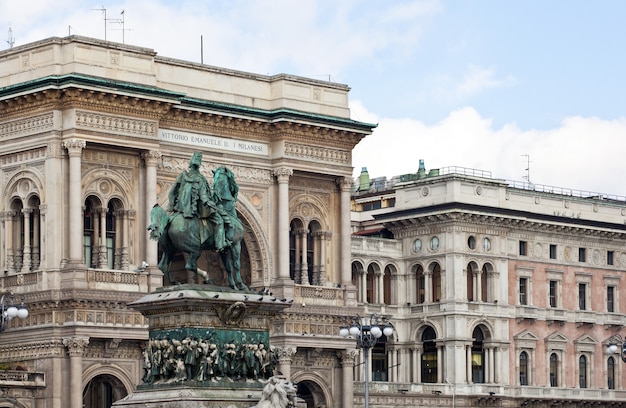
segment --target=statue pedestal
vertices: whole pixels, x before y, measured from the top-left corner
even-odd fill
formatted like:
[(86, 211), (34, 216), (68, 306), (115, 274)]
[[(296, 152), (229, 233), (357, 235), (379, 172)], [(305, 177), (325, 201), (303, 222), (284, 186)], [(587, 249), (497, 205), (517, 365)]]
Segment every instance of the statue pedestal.
[(149, 330), (149, 341), (144, 353), (144, 381), (135, 392), (114, 403), (113, 407), (136, 408), (210, 408), (249, 408), (259, 401), (264, 384), (273, 376), (277, 361), (273, 348), (269, 343), (269, 331), (270, 319), (289, 306), (289, 302), (264, 295), (232, 291), (228, 288), (208, 285), (180, 285), (161, 288), (128, 305), (141, 312), (148, 320)]

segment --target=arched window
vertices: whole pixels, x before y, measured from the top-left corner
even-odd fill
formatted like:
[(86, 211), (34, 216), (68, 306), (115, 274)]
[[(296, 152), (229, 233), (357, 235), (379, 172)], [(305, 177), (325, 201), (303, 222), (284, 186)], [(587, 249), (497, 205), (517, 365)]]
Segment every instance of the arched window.
[(301, 257), (299, 245), (300, 243), (299, 236), (302, 232), (303, 226), (300, 220), (293, 219), (290, 224), (289, 238), (290, 244), (290, 278), (297, 283), (301, 283), (300, 277), (300, 273)]
[(587, 357), (583, 355), (582, 354), (579, 358), (579, 384), (580, 388), (587, 388)]
[(490, 270), (490, 265), (486, 264), (482, 266), (481, 280), (480, 284), (481, 292), (480, 299), (484, 302), (491, 301), (491, 299), (489, 299), (489, 284), (490, 276), (489, 278)]
[(10, 233), (7, 244), (7, 269), (13, 272), (17, 272), (21, 271), (23, 258), (24, 246), (24, 231), (23, 233), (24, 223), (23, 205), (20, 199), (16, 199), (11, 202), (11, 218), (6, 222), (7, 228)]
[(550, 386), (553, 387), (557, 387), (559, 386), (558, 381), (559, 381), (558, 374), (558, 357), (556, 353), (552, 353), (549, 358), (549, 368)]
[(384, 304), (389, 305), (393, 303), (392, 294), (392, 276), (396, 269), (391, 265), (385, 267), (383, 279), (383, 300)]
[(476, 277), (476, 272), (477, 266), (475, 262), (470, 262), (467, 266), (466, 270), (466, 274), (467, 298), (470, 302), (475, 300), (474, 290), (475, 292), (474, 284)]
[(441, 300), (442, 296), (441, 283), (442, 285), (441, 278), (441, 269), (440, 264), (436, 263), (433, 268), (432, 279), (432, 287), (433, 301), (438, 302)]
[(112, 375), (105, 374), (103, 375), (99, 375), (94, 378), (88, 383), (83, 391), (83, 406), (94, 408), (108, 408), (112, 406), (112, 403), (126, 396), (127, 392), (124, 386), (120, 380)]
[(611, 356), (607, 358), (607, 385), (608, 389), (615, 389), (615, 358)]
[(121, 269), (121, 243), (117, 241), (119, 238), (116, 233), (120, 227), (119, 222), (119, 217), (116, 210), (121, 207), (121, 202), (118, 206), (118, 200), (114, 200), (108, 203), (105, 225), (106, 223), (106, 239), (107, 267), (110, 269)]
[(476, 327), (473, 332), (473, 339), (471, 353), (472, 379), (472, 383), (485, 383), (484, 356), (484, 334), (482, 330), (478, 327)]
[(528, 354), (525, 350), (520, 353), (519, 360), (519, 376), (520, 386), (524, 386), (528, 385)]
[(318, 221), (314, 221), (309, 222), (307, 245), (308, 245), (307, 252), (308, 280), (310, 284), (316, 285), (320, 285), (321, 269), (322, 260), (320, 255), (323, 242), (321, 232), (322, 228)]
[(421, 365), (421, 378), (423, 383), (437, 383), (437, 372), (438, 368), (437, 351), (435, 342), (436, 336), (434, 329), (431, 327), (427, 327), (422, 334), (422, 339), (423, 351)]
[(415, 269), (416, 287), (416, 303), (420, 304), (425, 302), (425, 277), (423, 268), (421, 265), (417, 265)]
[(366, 297), (367, 303), (374, 304), (379, 303), (378, 294), (377, 276), (380, 270), (379, 266), (375, 264), (370, 264), (367, 269), (366, 282)]
[(98, 240), (97, 227), (99, 220), (98, 215), (95, 213), (100, 205), (100, 201), (94, 197), (89, 197), (85, 202), (83, 217), (83, 226), (84, 232), (83, 237), (84, 259), (85, 265), (89, 268), (96, 268), (98, 259), (98, 249), (97, 244)]

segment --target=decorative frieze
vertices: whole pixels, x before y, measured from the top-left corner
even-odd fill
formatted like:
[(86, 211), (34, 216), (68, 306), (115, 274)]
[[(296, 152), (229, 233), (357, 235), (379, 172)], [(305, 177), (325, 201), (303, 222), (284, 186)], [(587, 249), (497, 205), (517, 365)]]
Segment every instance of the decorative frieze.
[(158, 125), (156, 121), (151, 121), (125, 117), (120, 117), (89, 112), (80, 111), (76, 111), (76, 115), (75, 119), (77, 128), (86, 128), (100, 130), (106, 132), (129, 135), (155, 137)]
[(52, 111), (44, 114), (7, 122), (0, 123), (0, 140), (15, 137), (39, 133), (53, 129), (54, 125), (54, 119)]
[(313, 146), (293, 143), (285, 143), (285, 156), (316, 161), (321, 161), (329, 163), (336, 163), (340, 164), (351, 165), (351, 155), (350, 151), (330, 148)]

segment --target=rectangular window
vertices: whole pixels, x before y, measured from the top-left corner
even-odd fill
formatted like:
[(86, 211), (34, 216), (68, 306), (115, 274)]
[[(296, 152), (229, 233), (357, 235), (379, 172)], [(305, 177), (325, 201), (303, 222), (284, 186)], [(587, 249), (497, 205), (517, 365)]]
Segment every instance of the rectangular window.
[(586, 262), (586, 248), (579, 248), (579, 262)]
[(527, 278), (520, 278), (519, 283), (519, 299), (520, 305), (527, 305)]
[(519, 255), (524, 256), (528, 255), (527, 254), (527, 242), (525, 241), (519, 241)]
[(557, 259), (557, 245), (553, 244), (550, 244), (549, 251), (549, 258), (552, 259)]
[(554, 308), (557, 307), (557, 282), (556, 280), (552, 280), (550, 281), (549, 282), (549, 305)]
[(578, 288), (579, 306), (579, 310), (586, 310), (586, 286), (588, 286), (584, 283), (579, 283)]
[(607, 251), (607, 265), (614, 265), (614, 251)]
[(614, 306), (614, 287), (612, 286), (608, 286), (607, 289), (607, 312), (613, 312), (615, 311)]

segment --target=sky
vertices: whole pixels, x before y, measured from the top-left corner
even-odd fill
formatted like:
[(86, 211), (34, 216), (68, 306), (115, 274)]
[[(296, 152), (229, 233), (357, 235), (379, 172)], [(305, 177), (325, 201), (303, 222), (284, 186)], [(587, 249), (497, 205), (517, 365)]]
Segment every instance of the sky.
[(80, 35), (151, 48), (163, 56), (199, 62), (227, 68), (269, 75), (286, 73), (350, 85), (351, 118), (378, 125), (372, 134), (361, 141), (353, 151), (354, 177), (366, 166), (371, 177), (387, 177), (416, 172), (422, 158), (427, 170), (455, 166), (488, 171), (495, 178), (626, 197), (626, 99), (626, 54), (623, 43), (626, 38), (626, 2), (621, 0), (339, 0), (133, 0), (92, 3), (88, 0), (0, 0), (0, 50), (55, 36)]

